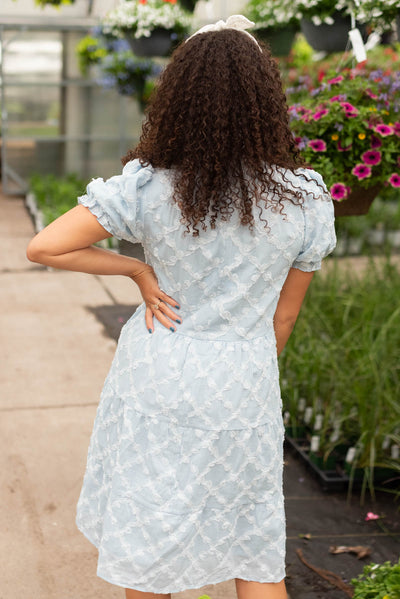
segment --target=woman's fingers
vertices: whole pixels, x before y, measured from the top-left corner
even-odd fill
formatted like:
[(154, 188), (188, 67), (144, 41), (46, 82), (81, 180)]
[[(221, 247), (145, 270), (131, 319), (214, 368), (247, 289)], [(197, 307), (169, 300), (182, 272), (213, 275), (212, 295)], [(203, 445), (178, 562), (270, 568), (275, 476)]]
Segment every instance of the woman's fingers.
[(169, 296), (164, 292), (160, 290), (160, 299), (162, 299), (165, 303), (169, 304), (173, 307), (177, 309), (180, 309), (180, 305), (179, 304), (176, 300)]
[(153, 313), (155, 318), (165, 327), (175, 333), (177, 326), (178, 325), (173, 322), (163, 313), (162, 308), (161, 309), (162, 304), (160, 304), (160, 308), (154, 311)]
[(153, 320), (153, 313), (151, 309), (147, 306), (146, 308), (145, 315), (145, 320), (146, 326), (149, 332), (150, 333), (152, 333), (154, 331)]
[(146, 302), (146, 306), (145, 320), (147, 329), (152, 333), (154, 330), (154, 317), (166, 328), (174, 332), (177, 330), (177, 324), (182, 324), (182, 318), (171, 309), (167, 304), (164, 299), (168, 299), (172, 305), (177, 306), (177, 302), (162, 292), (160, 292), (160, 298)]

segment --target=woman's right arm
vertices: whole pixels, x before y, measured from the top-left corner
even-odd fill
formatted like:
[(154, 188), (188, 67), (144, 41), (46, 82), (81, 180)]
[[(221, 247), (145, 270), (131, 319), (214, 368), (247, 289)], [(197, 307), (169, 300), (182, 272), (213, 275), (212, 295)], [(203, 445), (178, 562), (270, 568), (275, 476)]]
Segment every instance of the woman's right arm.
[(296, 321), (302, 304), (308, 288), (311, 282), (314, 272), (305, 272), (295, 268), (291, 268), (284, 284), (282, 288), (274, 317), (274, 325), (278, 357), (287, 343)]

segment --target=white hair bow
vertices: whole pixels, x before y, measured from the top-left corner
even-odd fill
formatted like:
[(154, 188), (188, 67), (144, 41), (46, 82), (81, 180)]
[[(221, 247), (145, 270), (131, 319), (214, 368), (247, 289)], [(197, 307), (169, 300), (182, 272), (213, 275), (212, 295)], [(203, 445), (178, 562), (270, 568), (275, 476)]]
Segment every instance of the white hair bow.
[(254, 41), (262, 52), (262, 50), (257, 41), (246, 29), (252, 28), (256, 24), (242, 15), (231, 15), (226, 21), (220, 20), (216, 23), (207, 25), (203, 27), (196, 32), (185, 41), (187, 41), (199, 34), (204, 33), (224, 30), (228, 29), (232, 29), (240, 31), (244, 33)]

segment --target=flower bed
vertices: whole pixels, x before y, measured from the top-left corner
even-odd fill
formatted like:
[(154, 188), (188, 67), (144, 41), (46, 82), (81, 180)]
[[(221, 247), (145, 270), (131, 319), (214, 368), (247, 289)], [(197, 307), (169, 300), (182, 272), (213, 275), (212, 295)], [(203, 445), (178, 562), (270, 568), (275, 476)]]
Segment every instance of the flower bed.
[(391, 469), (393, 477), (400, 483), (400, 463), (398, 456), (400, 441), (400, 405), (398, 401), (398, 390), (400, 386), (400, 364), (398, 358), (400, 343), (400, 308), (398, 302), (400, 291), (400, 273), (390, 262), (380, 269), (372, 263), (362, 277), (355, 273), (339, 271), (337, 265), (333, 264), (328, 274), (317, 276), (310, 289), (293, 335), (280, 359), (281, 382), (285, 425), (292, 428), (288, 436), (296, 439), (318, 437), (313, 451), (325, 461), (332, 455), (339, 454), (343, 464), (347, 461), (349, 478), (353, 480), (362, 473), (362, 497), (368, 485), (373, 494), (374, 484), (374, 470), (381, 467)]

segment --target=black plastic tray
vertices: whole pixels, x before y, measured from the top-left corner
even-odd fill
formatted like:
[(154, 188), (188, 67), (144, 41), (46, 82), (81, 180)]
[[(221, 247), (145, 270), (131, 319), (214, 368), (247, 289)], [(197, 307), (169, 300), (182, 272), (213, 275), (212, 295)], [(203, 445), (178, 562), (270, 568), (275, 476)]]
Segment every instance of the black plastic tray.
[(306, 442), (307, 441), (302, 439), (296, 440), (285, 434), (285, 442), (304, 462), (308, 468), (318, 480), (321, 486), (324, 491), (342, 491), (347, 489), (350, 479), (347, 473), (338, 471), (338, 468), (334, 470), (323, 470), (309, 458), (308, 452), (303, 449)]

